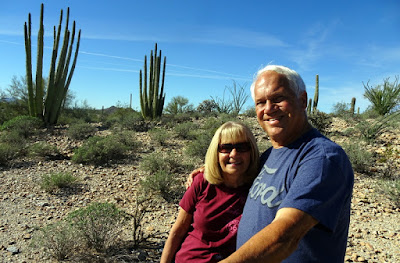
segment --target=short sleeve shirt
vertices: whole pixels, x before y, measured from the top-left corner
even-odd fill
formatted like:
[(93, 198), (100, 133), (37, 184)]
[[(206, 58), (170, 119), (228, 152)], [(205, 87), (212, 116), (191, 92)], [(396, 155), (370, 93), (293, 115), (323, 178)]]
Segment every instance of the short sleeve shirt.
[(237, 247), (242, 245), (255, 234), (273, 221), (278, 210), (285, 207), (295, 208), (304, 211), (318, 220), (318, 225), (311, 229), (300, 242), (298, 248), (284, 262), (343, 262), (346, 248), (350, 214), (350, 206), (354, 177), (350, 162), (342, 148), (323, 136), (317, 130), (313, 129), (289, 146), (276, 149), (270, 148), (261, 157), (261, 170), (250, 189), (239, 228)]
[(241, 217), (245, 201), (248, 193), (249, 185), (242, 186), (238, 188), (229, 188), (223, 185), (214, 185), (210, 184), (204, 179), (203, 174), (199, 174), (195, 178), (191, 187), (187, 190), (180, 203), (181, 208), (193, 216), (193, 223), (179, 250), (176, 255), (175, 260), (176, 263), (185, 262), (216, 262), (228, 256), (235, 251), (238, 225)]

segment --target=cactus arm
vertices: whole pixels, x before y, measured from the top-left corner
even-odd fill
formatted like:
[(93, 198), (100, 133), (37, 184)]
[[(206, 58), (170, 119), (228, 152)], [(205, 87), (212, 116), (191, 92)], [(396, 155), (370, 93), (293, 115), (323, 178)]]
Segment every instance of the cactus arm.
[(40, 23), (38, 35), (37, 54), (36, 78), (36, 91), (35, 96), (36, 112), (36, 116), (42, 118), (43, 116), (43, 92), (44, 94), (43, 87), (43, 56), (44, 36), (43, 15), (44, 10), (44, 6), (45, 5), (41, 4)]
[(314, 98), (313, 104), (313, 108), (312, 112), (313, 114), (316, 113), (317, 109), (319, 94), (319, 75), (316, 75), (316, 82)]
[(29, 112), (30, 116), (36, 116), (34, 103), (35, 103), (34, 99), (33, 88), (32, 74), (31, 45), (31, 15), (29, 12), (28, 19), (28, 25), (25, 21), (24, 28), (25, 49), (26, 53), (26, 77), (27, 81), (28, 97), (28, 104)]

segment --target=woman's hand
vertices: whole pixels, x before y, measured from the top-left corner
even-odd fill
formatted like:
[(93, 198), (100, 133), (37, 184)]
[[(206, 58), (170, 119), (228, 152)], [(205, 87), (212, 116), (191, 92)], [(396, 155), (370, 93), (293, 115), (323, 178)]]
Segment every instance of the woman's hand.
[(203, 173), (205, 169), (204, 170), (204, 166), (199, 168), (198, 168), (191, 172), (187, 179), (186, 183), (185, 184), (186, 189), (188, 189), (191, 185), (193, 183), (194, 177), (200, 173)]

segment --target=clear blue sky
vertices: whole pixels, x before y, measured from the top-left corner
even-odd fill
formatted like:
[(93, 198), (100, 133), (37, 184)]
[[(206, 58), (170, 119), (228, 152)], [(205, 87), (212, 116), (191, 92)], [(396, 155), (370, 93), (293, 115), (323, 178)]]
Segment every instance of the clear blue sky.
[[(133, 96), (133, 108), (139, 110), (139, 70), (143, 68), (144, 55), (149, 55), (156, 41), (167, 59), (166, 79), (165, 83), (166, 103), (174, 96), (185, 96), (194, 106), (211, 96), (222, 98), (225, 86), (232, 86), (233, 80), (240, 85), (250, 86), (254, 74), (262, 65), (279, 64), (293, 68), (301, 74), (306, 84), (309, 97), (314, 98), (315, 75), (320, 74), (320, 95), (318, 109), (329, 113), (336, 102), (350, 102), (352, 97), (356, 97), (358, 106), (362, 111), (370, 104), (363, 97), (364, 90), (362, 82), (370, 81), (371, 86), (382, 83), (384, 78), (393, 78), (400, 73), (400, 1), (394, 0), (281, 1), (205, 0), (200, 1), (180, 0), (139, 1), (129, 0), (112, 1), (66, 0), (49, 1), (25, 0), (0, 0), (0, 89), (4, 91), (10, 85), (12, 76), (25, 76), (25, 57), (23, 31), (24, 22), (28, 20), (28, 13), (32, 14), (33, 54), (34, 62), (36, 57), (36, 44), (41, 2), (44, 2), (45, 48), (44, 54), (45, 70), (47, 75), (50, 61), (54, 25), (58, 25), (60, 10), (70, 8), (70, 20), (76, 20), (77, 28), (82, 30), (81, 46), (76, 69), (70, 87), (79, 102), (86, 100), (90, 106), (98, 108), (120, 104), (129, 106), (129, 96)], [(247, 106), (253, 105), (250, 97)]]

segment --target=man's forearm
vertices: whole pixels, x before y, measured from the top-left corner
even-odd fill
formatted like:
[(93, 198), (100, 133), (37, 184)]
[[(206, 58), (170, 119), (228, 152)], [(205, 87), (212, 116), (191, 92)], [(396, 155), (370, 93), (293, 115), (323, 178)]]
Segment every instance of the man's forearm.
[(315, 219), (303, 212), (296, 209), (288, 208), (284, 208), (279, 211), (275, 220), (255, 235), (234, 253), (230, 257), (220, 262), (227, 263), (252, 262), (280, 262), (294, 252), (297, 247), (300, 240), (317, 222)]

